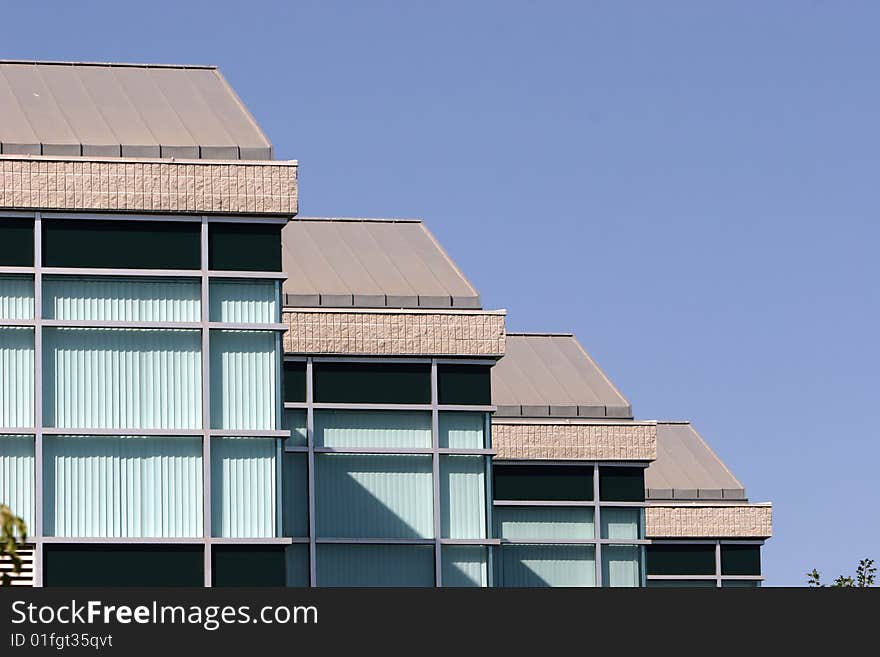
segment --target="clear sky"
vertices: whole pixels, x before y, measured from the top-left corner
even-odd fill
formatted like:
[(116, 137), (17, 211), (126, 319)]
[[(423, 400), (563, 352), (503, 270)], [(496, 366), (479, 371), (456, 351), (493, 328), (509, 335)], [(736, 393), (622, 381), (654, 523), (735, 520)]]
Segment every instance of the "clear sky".
[(0, 4), (4, 26), (0, 58), (218, 64), (274, 143), (277, 157), (300, 160), (301, 215), (422, 217), (481, 292), (486, 307), (508, 309), (511, 330), (573, 331), (631, 401), (640, 419), (690, 419), (741, 480), (753, 501), (774, 501), (774, 537), (765, 548), (765, 574), (770, 585), (799, 585), (814, 565), (829, 576), (852, 571), (861, 556), (880, 558), (880, 403), (880, 224), (877, 217), (880, 186), (880, 38), (880, 4), (868, 2), (457, 2), (284, 1), (6, 2)]

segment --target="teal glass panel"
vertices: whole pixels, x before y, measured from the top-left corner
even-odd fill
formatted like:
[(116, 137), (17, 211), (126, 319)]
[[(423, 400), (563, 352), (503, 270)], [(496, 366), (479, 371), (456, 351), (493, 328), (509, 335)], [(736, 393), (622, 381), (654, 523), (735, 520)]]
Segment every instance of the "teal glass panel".
[(96, 321), (166, 322), (201, 322), (201, 285), (199, 279), (194, 279), (92, 276), (46, 276), (43, 280), (43, 297), (42, 308), (43, 318), (55, 320)]
[(285, 409), (283, 413), (283, 428), (289, 430), (291, 434), (285, 443), (289, 446), (295, 446), (302, 447), (307, 445), (307, 414), (305, 409)]
[(760, 545), (753, 545), (721, 544), (721, 571), (722, 575), (761, 575)]
[(244, 323), (274, 323), (279, 321), (277, 298), (277, 282), (251, 279), (211, 279), (209, 287), (209, 317), (211, 322)]
[(309, 532), (308, 511), (308, 459), (306, 453), (285, 453), (283, 459), (283, 480), (282, 484), (283, 494), (282, 508), (284, 536), (301, 537), (307, 537)]
[(431, 414), (427, 411), (360, 411), (338, 410), (315, 410), (314, 415), (315, 446), (339, 449), (361, 447), (392, 448), (430, 448), (432, 443), (431, 430)]
[(0, 275), (0, 320), (19, 320), (34, 319), (34, 281), (32, 276), (10, 275)]
[(427, 545), (362, 545), (318, 544), (316, 557), (317, 585), (324, 587), (429, 587), (434, 585), (434, 547)]
[(716, 580), (653, 580), (649, 579), (647, 582), (647, 588), (716, 588)]
[(34, 530), (35, 498), (35, 474), (34, 437), (22, 435), (0, 435), (0, 503), (6, 504), (16, 516), (20, 517), (25, 521), (28, 534), (32, 534)]
[(459, 456), (441, 455), (440, 460), (441, 526), (443, 538), (468, 538), (473, 539), (486, 538), (486, 494), (485, 473), (487, 464), (485, 456)]
[(440, 412), (439, 417), (439, 447), (444, 448), (467, 449), (481, 449), (486, 448), (485, 426), (486, 414), (482, 413), (454, 412)]
[(603, 506), (600, 513), (601, 521), (601, 538), (616, 540), (633, 540), (642, 538), (640, 529), (642, 508), (616, 508)]
[(721, 588), (757, 588), (761, 586), (761, 582), (758, 580), (722, 580)]
[(547, 539), (571, 540), (590, 539), (594, 538), (594, 512), (592, 508), (538, 507), (504, 507), (495, 507), (493, 512), (498, 536), (505, 539), (514, 540)]
[(279, 356), (275, 333), (262, 331), (244, 331), (212, 330), (210, 334), (211, 410), (211, 428), (241, 430), (276, 430), (276, 415), (280, 392), (276, 388), (276, 368)]
[(443, 545), (441, 549), (442, 565), (442, 587), (488, 587), (488, 569), (487, 548), (483, 546), (453, 545)]
[(34, 421), (34, 330), (30, 328), (5, 328), (0, 328), (0, 426), (7, 428), (24, 427), (33, 427)]
[(336, 538), (433, 538), (433, 504), (432, 459), (427, 455), (361, 455), (324, 453), (315, 455), (316, 479), (316, 530), (319, 537)]
[(263, 538), (276, 536), (276, 502), (277, 474), (276, 470), (277, 438), (225, 437), (215, 438), (211, 442), (212, 488), (211, 527), (213, 536), (243, 538)]
[(609, 587), (639, 587), (641, 582), (640, 561), (640, 546), (614, 545), (602, 545), (603, 585)]
[(201, 338), (198, 330), (179, 330), (45, 328), (43, 332), (43, 408), (45, 426), (62, 428), (151, 429), (201, 429)]
[(47, 536), (80, 537), (196, 537), (202, 535), (202, 443), (200, 437), (130, 436), (44, 436), (44, 531)]
[(294, 544), (286, 546), (285, 551), (285, 586), (290, 587), (308, 587), (310, 583), (309, 550), (309, 546), (304, 544)]
[(501, 550), (500, 576), (504, 587), (595, 587), (595, 547), (586, 545), (504, 545)]

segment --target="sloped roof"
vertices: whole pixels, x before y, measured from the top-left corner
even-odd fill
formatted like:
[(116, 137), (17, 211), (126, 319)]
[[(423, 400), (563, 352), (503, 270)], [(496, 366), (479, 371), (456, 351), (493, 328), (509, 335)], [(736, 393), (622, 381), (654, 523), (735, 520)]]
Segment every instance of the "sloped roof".
[(272, 160), (272, 145), (216, 67), (85, 63), (0, 61), (0, 153), (9, 154), (109, 157)]
[(307, 307), (475, 308), (480, 308), (479, 294), (420, 220), (347, 219), (335, 218), (297, 218), (286, 225), (282, 232), (283, 250), (283, 269), (288, 276), (283, 288), (286, 306)]
[(680, 500), (747, 500), (744, 487), (711, 449), (689, 422), (657, 422), (657, 459), (646, 469), (646, 490), (648, 499)]
[(613, 384), (572, 334), (542, 334), (508, 333), (506, 355), (492, 369), (492, 385), (493, 403), (498, 407), (497, 416), (545, 417), (632, 418), (632, 409), (630, 403)]

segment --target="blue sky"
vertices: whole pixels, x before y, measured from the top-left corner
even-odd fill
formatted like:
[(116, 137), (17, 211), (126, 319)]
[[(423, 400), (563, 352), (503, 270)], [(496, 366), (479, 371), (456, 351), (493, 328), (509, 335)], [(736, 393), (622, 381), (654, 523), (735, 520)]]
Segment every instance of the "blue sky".
[(218, 64), (274, 143), (278, 157), (300, 160), (302, 215), (422, 217), (481, 292), (486, 306), (508, 308), (511, 330), (573, 331), (632, 402), (640, 419), (690, 419), (743, 482), (753, 501), (773, 500), (775, 536), (765, 548), (765, 574), (770, 585), (799, 585), (814, 565), (831, 577), (853, 570), (860, 557), (880, 558), (878, 467), (880, 463), (880, 275), (878, 205), (880, 86), (878, 80), (880, 4), (865, 2), (389, 2), (107, 2), (3, 2), (4, 32), (0, 58)]

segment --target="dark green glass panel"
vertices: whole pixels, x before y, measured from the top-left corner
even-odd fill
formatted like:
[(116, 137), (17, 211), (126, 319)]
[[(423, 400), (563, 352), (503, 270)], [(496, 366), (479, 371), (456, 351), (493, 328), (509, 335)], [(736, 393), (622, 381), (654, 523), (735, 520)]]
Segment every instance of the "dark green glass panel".
[(34, 265), (34, 221), (30, 219), (20, 219), (6, 218), (0, 220), (0, 266), (7, 266), (30, 267)]
[(722, 544), (721, 549), (721, 566), (723, 575), (761, 575), (760, 545), (744, 545)]
[(240, 223), (220, 223), (209, 223), (209, 266), (211, 270), (244, 271), (257, 271), (278, 272), (282, 271), (281, 256), (281, 234), (282, 224)]
[(493, 469), (493, 484), (494, 500), (542, 501), (593, 501), (593, 466), (517, 465), (495, 465)]
[(129, 221), (102, 220), (98, 221), (71, 220), (43, 220), (43, 266), (51, 267), (166, 269), (200, 269), (200, 224), (193, 222)]
[(758, 588), (761, 586), (761, 582), (757, 580), (722, 580), (722, 588)]
[(241, 586), (267, 587), (272, 586), (284, 586), (286, 581), (285, 570), (285, 552), (283, 546), (263, 545), (242, 546), (238, 545), (214, 545), (212, 551), (213, 556), (212, 571), (213, 585), (230, 587)]
[(283, 535), (294, 537), (307, 537), (309, 532), (308, 497), (308, 461), (307, 454), (286, 452), (283, 457), (282, 491), (283, 495), (282, 505), (283, 527)]
[(715, 546), (710, 544), (700, 545), (688, 545), (657, 544), (647, 546), (647, 575), (715, 575)]
[(200, 545), (137, 545), (46, 545), (44, 549), (44, 586), (106, 586), (111, 587), (204, 586), (204, 548)]
[(285, 547), (286, 567), (286, 586), (291, 587), (308, 587), (310, 583), (309, 552), (309, 546), (305, 544), (294, 544)]
[(644, 482), (644, 468), (614, 467), (601, 467), (599, 472), (600, 478), (600, 501), (644, 501), (645, 497)]
[(302, 362), (285, 362), (283, 370), (284, 374), (283, 386), (284, 390), (284, 401), (289, 402), (306, 402), (306, 363)]
[(438, 400), (440, 404), (457, 405), (491, 405), (491, 375), (489, 366), (475, 365), (445, 365), (438, 365)]
[(323, 403), (375, 403), (398, 404), (430, 404), (430, 364), (360, 363), (334, 363), (324, 362), (314, 364), (313, 368), (315, 401)]
[(716, 580), (649, 580), (647, 582), (647, 588), (716, 588)]

